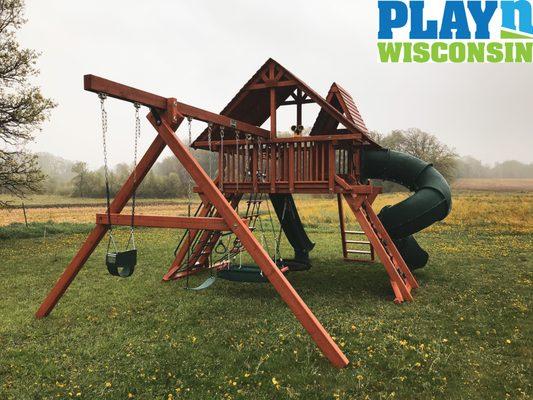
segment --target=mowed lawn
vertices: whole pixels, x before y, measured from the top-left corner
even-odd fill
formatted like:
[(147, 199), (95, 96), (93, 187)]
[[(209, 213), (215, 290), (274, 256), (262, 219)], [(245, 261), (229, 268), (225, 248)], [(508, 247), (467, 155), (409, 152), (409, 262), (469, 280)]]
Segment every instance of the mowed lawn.
[[(171, 262), (180, 233), (172, 230), (138, 230), (139, 265), (133, 277), (121, 280), (108, 275), (103, 260), (106, 245), (100, 245), (49, 318), (36, 321), (34, 312), (86, 236), (82, 233), (48, 235), (31, 239), (4, 239), (0, 241), (0, 399), (82, 398), (89, 399), (177, 399), (270, 399), (277, 398), (300, 399), (499, 399), (531, 398), (533, 246), (533, 195), (529, 193), (463, 193), (455, 196), (454, 210), (447, 220), (417, 235), (421, 244), (430, 252), (430, 264), (415, 273), (420, 285), (413, 303), (394, 305), (388, 278), (381, 264), (343, 263), (334, 199), (298, 199), (302, 215), (316, 246), (312, 253), (313, 269), (288, 275), (289, 280), (346, 353), (351, 362), (344, 370), (333, 369), (269, 284), (240, 284), (217, 280), (210, 289), (198, 292), (184, 290), (185, 282), (162, 283), (161, 278)], [(383, 195), (378, 205), (397, 202), (404, 195)], [(200, 284), (206, 276), (191, 279), (190, 286)], [(284, 242), (284, 255), (291, 256), (290, 247)]]

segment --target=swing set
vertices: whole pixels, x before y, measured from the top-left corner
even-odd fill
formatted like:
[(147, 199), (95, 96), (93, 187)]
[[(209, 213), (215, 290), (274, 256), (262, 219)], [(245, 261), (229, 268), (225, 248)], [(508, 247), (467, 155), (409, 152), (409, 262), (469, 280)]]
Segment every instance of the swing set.
[[(368, 241), (358, 241), (371, 249), (356, 254), (376, 254), (385, 268), (392, 286), (395, 303), (412, 300), (412, 292), (418, 285), (391, 238), (371, 207), (381, 190), (361, 178), (361, 153), (364, 148), (380, 148), (371, 138), (351, 96), (337, 84), (333, 84), (325, 99), (276, 61), (269, 59), (253, 76), (222, 111), (218, 114), (92, 75), (84, 76), (84, 89), (99, 95), (101, 105), (107, 211), (96, 215), (96, 225), (37, 311), (37, 319), (49, 315), (96, 247), (108, 234), (108, 243), (105, 261), (109, 273), (124, 278), (133, 274), (137, 261), (134, 233), (135, 226), (180, 229), (186, 230), (174, 251), (174, 261), (162, 279), (168, 281), (185, 278), (208, 270), (212, 274), (201, 286), (191, 289), (200, 290), (212, 284), (217, 277), (234, 281), (255, 282), (270, 282), (330, 362), (340, 368), (348, 365), (348, 359), (301, 298), (286, 277), (288, 271), (308, 270), (310, 266), (308, 254), (314, 245), (305, 234), (292, 197), (293, 193), (337, 195), (341, 217), (341, 233), (345, 234), (342, 206), (343, 198), (355, 216)], [(167, 145), (189, 174), (187, 216), (135, 215), (136, 190)], [(109, 97), (133, 103), (135, 109), (134, 166), (131, 174), (112, 200), (110, 194), (106, 139), (107, 131), (107, 114), (104, 103)], [(142, 158), (137, 162), (137, 145), (140, 133), (139, 109), (143, 106), (149, 109), (147, 117), (156, 132), (155, 138)], [(206, 150), (217, 155), (216, 168), (210, 162), (207, 173), (184, 144), (177, 138), (176, 131), (185, 120), (188, 124), (188, 147)], [(291, 137), (277, 137), (277, 109), (282, 106), (296, 106), (296, 116)], [(316, 103), (321, 109), (309, 136), (302, 136), (302, 105)], [(119, 250), (113, 235), (114, 226), (130, 226), (130, 235), (125, 250)], [(280, 242), (283, 232), (295, 250), (295, 258), (287, 261), (281, 257)], [(207, 128), (192, 142), (191, 126), (193, 119), (207, 124)], [(261, 204), (266, 202), (269, 223), (263, 224)], [(242, 251), (247, 252), (255, 264), (242, 264)], [(192, 208), (193, 191), (199, 196), (200, 203), (194, 212)], [(269, 203), (273, 206), (281, 227), (276, 229)], [(131, 198), (131, 215), (121, 213)], [(266, 239), (267, 229), (274, 240), (272, 249)], [(270, 118), (270, 130), (260, 127)]]

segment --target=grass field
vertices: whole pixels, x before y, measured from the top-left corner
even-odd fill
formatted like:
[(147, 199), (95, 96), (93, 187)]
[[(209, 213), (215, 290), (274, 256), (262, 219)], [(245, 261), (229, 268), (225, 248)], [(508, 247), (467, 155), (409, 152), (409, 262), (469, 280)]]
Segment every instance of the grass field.
[[(453, 213), (445, 220), (416, 236), (431, 255), (429, 266), (415, 273), (421, 285), (412, 304), (394, 305), (384, 269), (378, 265), (340, 262), (340, 247), (335, 202), (327, 199), (298, 199), (301, 215), (316, 246), (312, 253), (313, 269), (288, 275), (290, 281), (347, 354), (352, 363), (342, 371), (332, 369), (270, 285), (232, 283), (219, 280), (208, 290), (200, 292), (183, 291), (184, 282), (163, 283), (159, 280), (170, 263), (179, 232), (158, 230), (138, 230), (137, 240), (141, 259), (135, 275), (128, 280), (109, 277), (102, 262), (105, 248), (100, 246), (52, 314), (45, 320), (34, 320), (33, 313), (83, 240), (98, 207), (75, 207), (54, 219), (80, 222), (57, 230), (58, 234), (37, 238), (0, 240), (0, 350), (0, 399), (80, 398), (135, 399), (287, 398), (292, 399), (442, 399), (532, 398), (531, 372), (532, 368), (533, 193), (494, 193), (464, 192), (455, 196)], [(181, 204), (146, 205), (143, 213), (177, 214), (184, 209)], [(48, 221), (49, 208), (31, 209), (32, 221)], [(377, 207), (399, 201), (404, 195), (381, 195)], [(13, 223), (1, 213), (0, 225)], [(191, 285), (199, 284), (205, 277), (192, 278)], [(13, 226), (4, 228), (7, 238)], [(286, 255), (291, 255), (285, 242)]]
[(533, 179), (522, 179), (518, 178), (514, 179), (510, 178), (490, 178), (485, 179), (475, 178), (462, 178), (464, 179), (459, 179), (453, 184), (453, 188), (457, 190), (479, 190), (486, 191), (509, 192), (523, 191), (521, 192), (533, 191)]

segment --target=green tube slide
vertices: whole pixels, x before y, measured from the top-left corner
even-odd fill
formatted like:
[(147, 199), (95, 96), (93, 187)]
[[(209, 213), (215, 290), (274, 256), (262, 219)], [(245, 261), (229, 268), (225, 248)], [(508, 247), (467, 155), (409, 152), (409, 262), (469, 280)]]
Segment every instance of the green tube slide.
[(293, 248), (295, 253), (294, 260), (295, 264), (301, 264), (305, 267), (310, 265), (309, 258), (309, 252), (313, 249), (315, 245), (309, 238), (303, 226), (293, 198), (291, 194), (270, 194), (270, 199), (285, 235)]
[(384, 207), (378, 216), (411, 270), (425, 266), (428, 260), (428, 254), (418, 244), (412, 235), (445, 218), (451, 210), (452, 201), (450, 187), (444, 178), (432, 165), (413, 156), (400, 152), (384, 149), (386, 150), (363, 150), (361, 161), (361, 180), (376, 179), (390, 181), (397, 183), (407, 188), (415, 194), (392, 206)]

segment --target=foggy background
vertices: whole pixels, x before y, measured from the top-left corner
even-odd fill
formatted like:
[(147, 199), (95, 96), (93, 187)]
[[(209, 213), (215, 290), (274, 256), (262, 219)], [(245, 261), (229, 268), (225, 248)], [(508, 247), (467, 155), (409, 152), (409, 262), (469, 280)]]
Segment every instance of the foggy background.
[[(336, 81), (352, 94), (369, 129), (387, 133), (391, 130), (418, 127), (435, 135), (462, 155), (471, 155), (487, 163), (515, 159), (527, 163), (532, 162), (533, 66), (504, 64), (379, 64), (377, 54), (377, 37), (378, 23), (377, 2), (334, 1), (193, 1), (94, 1), (88, 2), (27, 0), (26, 13), (28, 22), (18, 34), (22, 45), (42, 52), (38, 65), (42, 72), (36, 81), (42, 86), (44, 95), (52, 98), (59, 104), (31, 147), (34, 151), (51, 153), (68, 159), (86, 161), (92, 168), (103, 163), (100, 127), (99, 102), (95, 94), (83, 91), (83, 75), (90, 73), (185, 102), (218, 113), (250, 77), (271, 56), (325, 97), (332, 82)], [(109, 159), (112, 164), (132, 161), (134, 118), (132, 104), (110, 99), (107, 103), (109, 118)], [(153, 139), (154, 131), (143, 118), (142, 152)], [(293, 114), (282, 113), (277, 130), (288, 130), (293, 121)], [(317, 107), (305, 107), (304, 126), (312, 125)], [(205, 126), (193, 122), (193, 139)], [(182, 138), (187, 128), (184, 123), (180, 129)]]

